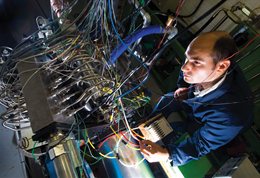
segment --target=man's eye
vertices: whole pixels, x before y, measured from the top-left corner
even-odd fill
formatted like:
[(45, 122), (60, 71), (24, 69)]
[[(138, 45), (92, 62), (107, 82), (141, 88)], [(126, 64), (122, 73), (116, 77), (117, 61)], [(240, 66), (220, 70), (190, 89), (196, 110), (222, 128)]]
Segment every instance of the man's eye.
[(199, 65), (201, 63), (197, 61), (192, 62), (196, 65)]

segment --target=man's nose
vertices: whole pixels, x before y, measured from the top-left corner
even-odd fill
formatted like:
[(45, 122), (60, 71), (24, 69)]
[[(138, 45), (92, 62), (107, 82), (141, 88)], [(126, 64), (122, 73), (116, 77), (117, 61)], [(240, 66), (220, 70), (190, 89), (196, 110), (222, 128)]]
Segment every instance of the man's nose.
[(182, 66), (181, 69), (183, 72), (187, 72), (191, 70), (191, 66), (189, 62), (190, 61), (186, 61)]

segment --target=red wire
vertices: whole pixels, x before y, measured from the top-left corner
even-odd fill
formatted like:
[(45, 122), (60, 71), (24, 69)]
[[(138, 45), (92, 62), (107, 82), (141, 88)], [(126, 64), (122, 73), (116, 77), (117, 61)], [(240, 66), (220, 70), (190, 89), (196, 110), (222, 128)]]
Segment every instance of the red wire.
[[(122, 131), (119, 131), (119, 132), (124, 138), (124, 139), (134, 146), (140, 146), (132, 142), (126, 137)], [(119, 126), (115, 125), (116, 129), (118, 129), (118, 127)]]
[(114, 134), (108, 137), (104, 140), (98, 145), (98, 148), (101, 148), (105, 142), (113, 136), (114, 136)]
[(186, 0), (180, 0), (176, 9), (176, 14), (175, 12), (176, 17), (174, 18), (177, 18), (179, 16), (180, 10), (182, 7), (185, 1)]
[(123, 131), (119, 131), (119, 133), (123, 136), (126, 141), (134, 146), (135, 146), (139, 147), (140, 146), (136, 144), (129, 140), (124, 134), (124, 133), (121, 132)]
[[(185, 1), (186, 0), (180, 0), (177, 6), (175, 16), (175, 18), (176, 20), (179, 15), (181, 9)], [(167, 31), (169, 27), (167, 25), (166, 30), (163, 37), (159, 43), (157, 47), (158, 50), (161, 46), (166, 36), (167, 32)]]
[(235, 53), (230, 56), (224, 59), (228, 59), (227, 60), (233, 57), (241, 52), (251, 44), (256, 38), (260, 36), (260, 34), (256, 34), (258, 35), (254, 35), (256, 36), (250, 40), (244, 47)]
[(163, 42), (166, 36), (167, 32), (167, 27), (163, 37), (159, 43), (157, 47), (158, 50), (161, 46), (161, 45)]

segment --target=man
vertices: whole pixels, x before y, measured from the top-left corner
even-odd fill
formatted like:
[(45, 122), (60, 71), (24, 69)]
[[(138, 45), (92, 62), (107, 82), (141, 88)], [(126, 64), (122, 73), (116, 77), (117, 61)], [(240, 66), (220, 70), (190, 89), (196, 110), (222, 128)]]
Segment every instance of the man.
[(144, 140), (140, 142), (140, 149), (144, 156), (149, 162), (153, 162), (171, 160), (173, 164), (177, 166), (185, 164), (192, 160), (196, 160), (200, 157), (226, 144), (236, 137), (241, 131), (250, 125), (253, 117), (253, 108), (251, 92), (243, 75), (233, 59), (228, 58), (237, 51), (236, 45), (227, 32), (209, 32), (201, 35), (194, 39), (189, 45), (185, 53), (186, 60), (183, 66), (182, 66), (177, 89), (172, 96), (166, 95), (158, 105), (157, 112), (161, 112), (167, 117), (171, 112), (175, 111), (184, 110), (190, 118), (194, 119), (202, 125), (191, 136), (177, 145), (169, 143), (162, 147), (148, 140)]

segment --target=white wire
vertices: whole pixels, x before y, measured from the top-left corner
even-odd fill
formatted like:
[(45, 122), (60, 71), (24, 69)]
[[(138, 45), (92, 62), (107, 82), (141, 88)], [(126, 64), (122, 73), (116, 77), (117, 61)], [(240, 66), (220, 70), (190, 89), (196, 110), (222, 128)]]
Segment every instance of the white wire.
[[(140, 161), (134, 164), (127, 164), (122, 161), (122, 159), (119, 159), (119, 161), (123, 166), (128, 167), (130, 168), (139, 166), (145, 159), (144, 156)], [(122, 134), (120, 138), (117, 142), (115, 148), (116, 153), (118, 154), (119, 152), (119, 143), (122, 141), (123, 135), (125, 135), (125, 134), (129, 132), (130, 133), (132, 133), (128, 131)], [(139, 129), (137, 128), (133, 128), (135, 129), (131, 129), (134, 130)]]
[(13, 128), (5, 124), (7, 124), (7, 121), (4, 121), (2, 124), (4, 127), (8, 129), (16, 132), (16, 131), (20, 131), (26, 129), (24, 128), (18, 128), (20, 129), (16, 128)]
[(119, 158), (119, 161), (123, 166), (128, 167), (130, 168), (139, 166), (145, 159), (146, 158), (142, 158), (140, 161), (135, 164), (132, 165), (124, 163), (121, 158), (120, 160)]
[[(45, 155), (46, 153), (47, 152), (41, 153), (34, 153), (32, 156), (32, 153), (25, 150), (26, 149), (21, 149), (23, 152), (24, 156), (31, 158), (33, 158), (34, 160), (35, 157), (38, 158), (41, 156)], [(33, 155), (34, 155), (34, 156), (33, 157)]]
[(139, 140), (136, 136), (135, 137), (131, 131), (131, 128), (126, 117), (126, 114), (125, 113), (123, 104), (121, 98), (118, 99), (121, 106), (122, 111), (124, 120), (125, 120), (125, 122), (130, 134), (134, 139)]

